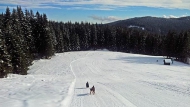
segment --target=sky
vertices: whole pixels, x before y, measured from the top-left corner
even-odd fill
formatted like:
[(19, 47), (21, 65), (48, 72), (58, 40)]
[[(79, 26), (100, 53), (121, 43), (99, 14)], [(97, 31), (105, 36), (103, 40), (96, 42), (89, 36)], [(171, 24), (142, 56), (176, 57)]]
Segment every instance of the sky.
[(68, 21), (75, 22), (79, 22), (84, 21), (82, 22), (101, 23), (107, 23), (119, 20), (123, 20), (136, 17), (151, 16), (155, 17), (174, 18), (182, 17), (186, 16), (190, 16), (190, 4), (189, 0), (0, 0), (0, 12), (5, 12), (7, 6), (12, 9), (12, 8), (16, 8), (16, 6), (21, 6), (23, 10), (24, 9), (32, 10), (35, 12), (39, 11), (41, 13), (45, 13), (48, 17), (49, 20), (68, 22)]

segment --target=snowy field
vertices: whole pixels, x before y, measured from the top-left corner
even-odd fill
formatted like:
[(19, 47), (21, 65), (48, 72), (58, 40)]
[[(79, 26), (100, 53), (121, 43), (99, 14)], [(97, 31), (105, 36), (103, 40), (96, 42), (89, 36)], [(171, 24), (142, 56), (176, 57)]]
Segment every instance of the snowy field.
[[(60, 54), (57, 54), (49, 60), (42, 60), (34, 61), (34, 64), (30, 67), (29, 74), (24, 76), (18, 75), (9, 75), (9, 78), (0, 79), (0, 107), (190, 107), (190, 65), (189, 65), (174, 61), (174, 64), (170, 65), (163, 65), (163, 57), (123, 53), (118, 52), (100, 51), (82, 51), (80, 52), (68, 52)], [(95, 86), (96, 91), (95, 95), (89, 95), (89, 89), (84, 86), (88, 80), (90, 87)]]

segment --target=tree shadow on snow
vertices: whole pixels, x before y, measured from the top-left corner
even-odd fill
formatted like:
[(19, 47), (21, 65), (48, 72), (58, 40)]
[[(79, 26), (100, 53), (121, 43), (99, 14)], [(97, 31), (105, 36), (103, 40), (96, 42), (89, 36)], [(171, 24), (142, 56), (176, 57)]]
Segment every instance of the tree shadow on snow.
[(164, 58), (157, 57), (153, 57), (141, 56), (143, 57), (139, 56), (130, 56), (128, 57), (119, 57), (115, 59), (109, 59), (112, 60), (121, 60), (125, 62), (131, 63), (142, 64), (159, 64), (159, 65), (163, 64), (163, 60)]
[(83, 87), (84, 88), (74, 88), (77, 89), (87, 89)]
[(83, 94), (79, 94), (76, 96), (87, 96), (89, 94), (87, 93)]
[[(156, 57), (152, 56), (145, 55), (143, 56), (133, 56), (123, 57), (119, 57), (115, 59), (109, 59), (112, 60), (121, 60), (127, 63), (131, 63), (142, 64), (151, 64), (160, 65), (164, 65), (165, 66), (163, 61), (164, 59), (164, 57), (160, 57), (154, 56)], [(182, 66), (180, 67), (185, 66), (190, 66), (186, 64), (181, 62), (175, 61), (174, 62), (174, 63), (170, 65), (173, 66)]]

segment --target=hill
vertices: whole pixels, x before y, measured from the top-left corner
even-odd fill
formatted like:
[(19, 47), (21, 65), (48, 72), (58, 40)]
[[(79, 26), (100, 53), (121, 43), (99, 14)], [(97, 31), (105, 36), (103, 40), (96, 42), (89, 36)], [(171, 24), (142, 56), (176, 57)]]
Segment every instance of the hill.
[(118, 21), (110, 23), (108, 23), (108, 25), (121, 26), (123, 27), (136, 28), (149, 31), (154, 33), (161, 34), (168, 34), (166, 33), (170, 30), (176, 30), (174, 31), (179, 32), (181, 31), (190, 29), (190, 16), (178, 18), (166, 18), (152, 17), (148, 16), (146, 17), (139, 17), (123, 20)]

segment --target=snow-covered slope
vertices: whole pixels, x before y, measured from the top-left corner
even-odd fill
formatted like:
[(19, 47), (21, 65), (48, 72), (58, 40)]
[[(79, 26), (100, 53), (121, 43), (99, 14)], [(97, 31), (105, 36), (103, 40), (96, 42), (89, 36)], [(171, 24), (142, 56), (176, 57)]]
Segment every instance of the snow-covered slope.
[[(116, 52), (102, 51), (85, 51), (81, 52), (67, 52), (62, 54), (58, 54), (49, 60), (41, 60), (35, 61), (33, 65), (30, 67), (29, 74), (25, 76), (15, 75), (9, 75), (9, 78), (0, 79), (0, 107), (189, 107), (190, 103), (190, 66), (179, 62), (175, 62), (169, 66), (163, 65), (163, 58), (161, 57), (132, 54)], [(95, 86), (96, 94), (91, 96), (89, 93), (90, 89), (84, 86), (88, 80), (90, 87)]]

